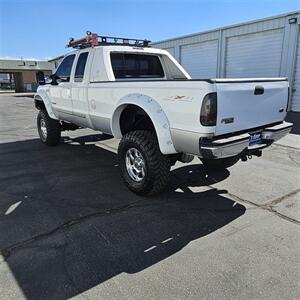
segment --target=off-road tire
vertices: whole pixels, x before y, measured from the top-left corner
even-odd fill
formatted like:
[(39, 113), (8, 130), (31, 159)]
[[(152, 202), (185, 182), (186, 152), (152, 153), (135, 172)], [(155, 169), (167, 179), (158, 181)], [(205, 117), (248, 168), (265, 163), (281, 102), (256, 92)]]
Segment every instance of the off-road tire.
[[(168, 182), (170, 171), (170, 160), (168, 156), (161, 153), (155, 133), (147, 130), (136, 130), (128, 133), (124, 135), (119, 144), (118, 151), (118, 159), (122, 178), (125, 184), (130, 190), (139, 195), (148, 196), (157, 194), (163, 191)], [(143, 157), (145, 165), (145, 176), (140, 182), (134, 181), (130, 176), (126, 166), (126, 152), (132, 148), (137, 149)]]
[[(61, 126), (59, 122), (59, 121), (50, 118), (46, 110), (40, 110), (37, 117), (37, 125), (38, 131), (41, 141), (45, 144), (49, 146), (54, 146), (59, 144), (61, 136)], [(41, 122), (43, 122), (44, 120), (44, 126), (46, 129), (46, 136), (42, 131), (41, 126)]]
[(207, 159), (199, 158), (204, 166), (209, 169), (220, 170), (222, 170), (228, 168), (232, 166), (238, 162), (239, 158), (238, 156), (234, 156), (234, 157), (223, 158), (219, 159)]

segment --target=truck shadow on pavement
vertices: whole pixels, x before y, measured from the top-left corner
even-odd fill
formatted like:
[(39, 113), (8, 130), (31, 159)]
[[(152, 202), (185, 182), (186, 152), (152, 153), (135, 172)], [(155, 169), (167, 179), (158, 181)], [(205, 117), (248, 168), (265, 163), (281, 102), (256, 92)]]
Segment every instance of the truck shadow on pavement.
[[(201, 164), (181, 167), (172, 171), (170, 186), (165, 194), (151, 198), (141, 198), (129, 192), (123, 184), (120, 177), (115, 154), (90, 144), (75, 143), (71, 140), (57, 147), (46, 147), (36, 139), (3, 144), (0, 144), (0, 239), (1, 253), (27, 299), (65, 299), (79, 294), (100, 284), (121, 273), (135, 273), (143, 270), (178, 252), (190, 242), (212, 233), (244, 214), (246, 208), (221, 195), (227, 192), (214, 189), (205, 190), (205, 186), (224, 180), (229, 175), (228, 171), (208, 173)], [(202, 187), (204, 191), (194, 192), (189, 187)]]

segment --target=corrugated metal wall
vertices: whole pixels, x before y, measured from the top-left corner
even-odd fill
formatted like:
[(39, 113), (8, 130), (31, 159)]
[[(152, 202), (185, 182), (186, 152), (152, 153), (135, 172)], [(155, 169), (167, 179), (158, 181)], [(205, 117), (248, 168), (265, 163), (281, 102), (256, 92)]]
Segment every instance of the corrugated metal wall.
[(194, 78), (231, 77), (288, 77), (291, 85), (291, 99), (289, 108), (294, 111), (300, 111), (300, 38), (298, 38), (299, 32), (300, 12), (295, 12), (289, 14), (222, 28), (206, 32), (172, 39), (151, 44), (155, 47), (168, 50), (183, 66), (190, 74)]
[(169, 47), (171, 48), (163, 48), (166, 50), (173, 56), (175, 57), (175, 48), (173, 47)]

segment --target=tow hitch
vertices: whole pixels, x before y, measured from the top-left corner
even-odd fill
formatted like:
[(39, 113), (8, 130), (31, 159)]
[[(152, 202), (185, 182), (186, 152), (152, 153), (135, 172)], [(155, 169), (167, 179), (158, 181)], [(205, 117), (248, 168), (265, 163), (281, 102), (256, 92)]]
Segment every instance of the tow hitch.
[(241, 160), (243, 161), (247, 161), (248, 159), (252, 159), (252, 155), (253, 156), (261, 157), (262, 155), (262, 151), (260, 150), (256, 150), (246, 149), (241, 155)]

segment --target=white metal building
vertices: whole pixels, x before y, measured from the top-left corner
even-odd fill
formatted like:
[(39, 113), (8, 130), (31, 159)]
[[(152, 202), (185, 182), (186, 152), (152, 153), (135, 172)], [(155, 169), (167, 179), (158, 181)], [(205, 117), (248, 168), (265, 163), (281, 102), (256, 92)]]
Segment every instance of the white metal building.
[(193, 78), (240, 77), (288, 77), (291, 85), (290, 92), (290, 97), (289, 110), (296, 111), (300, 111), (300, 11), (282, 15), (253, 21), (199, 33), (179, 37), (158, 42), (152, 43), (154, 47), (165, 49), (169, 51), (183, 66)]

